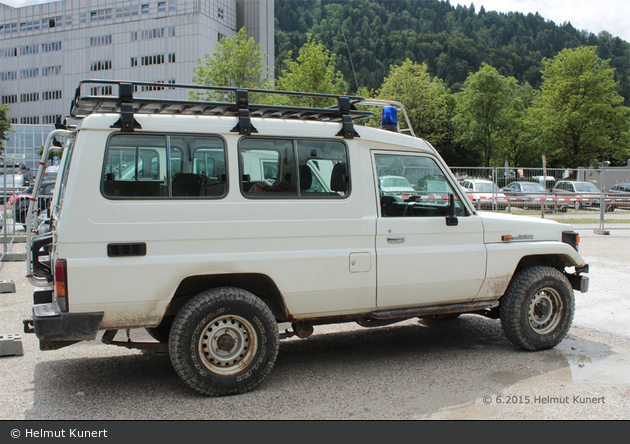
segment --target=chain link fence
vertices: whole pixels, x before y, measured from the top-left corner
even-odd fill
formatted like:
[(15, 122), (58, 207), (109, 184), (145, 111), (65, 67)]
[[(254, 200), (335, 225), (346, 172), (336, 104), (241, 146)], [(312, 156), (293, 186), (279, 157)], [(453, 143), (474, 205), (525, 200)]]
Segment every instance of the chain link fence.
[(488, 168), (453, 167), (451, 169), (468, 197), (472, 200), (477, 209), (552, 219), (571, 224), (578, 228), (594, 229), (597, 233), (612, 229), (630, 229), (630, 167), (621, 167), (563, 169), (517, 168), (492, 167)]

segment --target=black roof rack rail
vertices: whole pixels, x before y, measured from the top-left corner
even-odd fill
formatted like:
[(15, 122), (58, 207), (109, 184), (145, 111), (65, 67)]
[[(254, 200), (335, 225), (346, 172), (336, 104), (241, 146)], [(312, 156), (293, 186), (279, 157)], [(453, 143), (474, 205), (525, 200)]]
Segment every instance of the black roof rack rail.
[[(92, 79), (80, 81), (71, 104), (70, 117), (81, 119), (93, 113), (120, 113), (120, 118), (112, 127), (131, 132), (140, 126), (133, 116), (137, 114), (169, 114), (235, 116), (239, 118), (238, 124), (231, 130), (240, 134), (249, 134), (258, 132), (251, 122), (252, 117), (340, 122), (343, 126), (337, 135), (346, 138), (360, 137), (353, 126), (353, 120), (373, 117), (374, 113), (357, 109), (356, 105), (366, 100), (362, 97), (354, 96), (268, 90), (184, 84)], [(139, 87), (149, 90), (180, 89), (222, 93), (234, 93), (235, 102), (222, 102), (138, 97), (133, 94)], [(249, 96), (254, 93), (259, 94), (272, 94), (335, 99), (338, 105), (325, 108), (317, 108), (249, 103)], [(82, 89), (83, 85), (118, 85), (118, 95), (86, 95)], [(88, 91), (93, 93), (94, 89)]]

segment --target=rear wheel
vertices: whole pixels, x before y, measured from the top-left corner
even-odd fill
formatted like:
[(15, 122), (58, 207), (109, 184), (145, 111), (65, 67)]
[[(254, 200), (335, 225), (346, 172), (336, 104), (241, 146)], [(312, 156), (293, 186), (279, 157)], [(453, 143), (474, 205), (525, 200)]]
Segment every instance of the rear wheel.
[(183, 382), (193, 389), (205, 395), (218, 396), (241, 393), (251, 390), (263, 380), (273, 367), (278, 352), (279, 334), (275, 318), (268, 306), (253, 294), (241, 289), (229, 287), (223, 287), (202, 292), (189, 301), (180, 311), (174, 321), (169, 338), (169, 350), (173, 366)]
[(500, 316), (502, 327), (507, 337), (516, 347), (531, 351), (548, 349), (555, 346), (564, 339), (571, 326), (574, 312), (574, 299), (572, 287), (567, 278), (559, 271), (553, 268), (544, 266), (538, 266), (522, 270), (514, 277), (501, 301)]

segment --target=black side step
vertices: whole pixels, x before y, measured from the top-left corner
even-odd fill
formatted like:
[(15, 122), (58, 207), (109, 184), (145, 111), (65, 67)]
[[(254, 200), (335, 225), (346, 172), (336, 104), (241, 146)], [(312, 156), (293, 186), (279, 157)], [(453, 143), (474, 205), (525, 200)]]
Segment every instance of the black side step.
[(381, 320), (387, 320), (403, 318), (421, 317), (434, 315), (458, 313), (473, 312), (495, 308), (499, 305), (499, 301), (488, 301), (486, 302), (481, 302), (462, 304), (456, 304), (415, 308), (396, 310), (371, 312), (369, 315), (372, 319)]

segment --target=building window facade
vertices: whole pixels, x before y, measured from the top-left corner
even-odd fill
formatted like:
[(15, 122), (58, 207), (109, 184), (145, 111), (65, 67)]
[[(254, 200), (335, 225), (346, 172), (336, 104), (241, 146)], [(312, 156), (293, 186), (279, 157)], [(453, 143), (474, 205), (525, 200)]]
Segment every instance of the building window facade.
[(92, 62), (90, 66), (90, 71), (97, 71), (108, 70), (112, 69), (112, 61), (108, 60), (110, 61), (100, 61)]
[(42, 68), (42, 77), (52, 76), (61, 75), (62, 69), (61, 65), (56, 66), (46, 67)]

